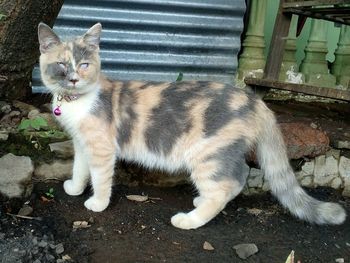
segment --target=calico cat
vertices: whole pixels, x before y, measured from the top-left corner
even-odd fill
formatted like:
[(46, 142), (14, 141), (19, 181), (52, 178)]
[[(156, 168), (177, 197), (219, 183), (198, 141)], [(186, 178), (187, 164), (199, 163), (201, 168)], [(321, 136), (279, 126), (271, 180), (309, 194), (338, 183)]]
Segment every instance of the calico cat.
[(171, 83), (132, 81), (111, 81), (100, 73), (99, 41), (102, 27), (99, 23), (90, 28), (84, 35), (70, 41), (64, 42), (45, 24), (39, 23), (38, 32), (41, 53), (40, 60), (41, 78), (53, 96), (52, 106), (58, 122), (67, 130), (73, 139), (75, 153), (72, 179), (64, 182), (64, 189), (66, 193), (73, 196), (82, 194), (90, 180), (94, 193), (84, 204), (86, 208), (96, 212), (102, 212), (109, 205), (116, 158), (139, 163), (145, 166), (165, 169), (171, 172), (181, 169), (186, 169), (199, 194), (193, 201), (195, 209), (188, 213), (178, 213), (171, 218), (171, 223), (176, 227), (183, 229), (194, 229), (204, 225), (212, 219), (224, 208), (226, 204), (240, 193), (246, 182), (246, 177), (242, 171), (246, 153), (255, 145), (259, 162), (269, 182), (271, 191), (290, 212), (299, 218), (319, 224), (342, 224), (346, 216), (344, 209), (336, 203), (322, 202), (311, 197), (299, 186), (288, 160), (284, 143), (273, 113), (266, 106), (262, 100), (247, 92), (229, 85), (214, 82), (188, 81)]

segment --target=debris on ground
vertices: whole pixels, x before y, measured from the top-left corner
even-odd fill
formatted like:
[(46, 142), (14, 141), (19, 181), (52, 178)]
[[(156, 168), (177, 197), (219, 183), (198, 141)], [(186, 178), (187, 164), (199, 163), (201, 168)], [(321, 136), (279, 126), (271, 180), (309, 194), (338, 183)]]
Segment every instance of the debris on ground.
[(86, 221), (74, 221), (73, 224), (73, 229), (82, 229), (91, 227), (91, 225)]
[(214, 247), (207, 241), (205, 241), (203, 245), (203, 249), (206, 250), (210, 251), (214, 250)]
[(248, 208), (247, 211), (248, 213), (256, 216), (260, 215), (263, 211), (263, 210), (256, 208)]
[(126, 198), (129, 200), (139, 202), (144, 202), (148, 200), (148, 196), (146, 195), (147, 196), (141, 195), (126, 195)]
[(233, 247), (235, 250), (238, 256), (242, 259), (246, 259), (251, 256), (255, 254), (259, 251), (257, 246), (253, 243), (248, 243), (246, 244), (240, 244), (236, 245)]
[(24, 204), (20, 210), (19, 209), (18, 215), (23, 216), (29, 216), (33, 211), (33, 209), (30, 205)]

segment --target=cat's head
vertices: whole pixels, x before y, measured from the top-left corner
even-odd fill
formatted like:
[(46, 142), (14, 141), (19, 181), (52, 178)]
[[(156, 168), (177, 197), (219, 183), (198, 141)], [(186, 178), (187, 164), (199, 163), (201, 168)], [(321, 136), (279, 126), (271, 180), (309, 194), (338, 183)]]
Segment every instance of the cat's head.
[(38, 35), (41, 55), (40, 58), (40, 67), (42, 80), (52, 93), (69, 94), (83, 94), (92, 90), (99, 77), (100, 71), (99, 43), (102, 26), (99, 22), (92, 27), (83, 35), (69, 41), (62, 41), (49, 26), (41, 22), (38, 27)]

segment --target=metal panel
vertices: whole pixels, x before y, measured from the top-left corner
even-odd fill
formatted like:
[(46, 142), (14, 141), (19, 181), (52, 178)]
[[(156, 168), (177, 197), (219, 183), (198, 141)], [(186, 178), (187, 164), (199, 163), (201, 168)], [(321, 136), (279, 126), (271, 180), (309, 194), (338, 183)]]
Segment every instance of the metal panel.
[[(243, 19), (245, 8), (245, 0), (93, 0), (89, 1), (75, 0), (66, 0), (59, 14), (53, 29), (63, 38), (69, 38), (84, 34), (88, 28), (97, 22), (101, 22), (103, 27), (101, 42), (101, 59), (103, 72), (115, 79), (131, 79), (163, 81), (174, 81), (181, 71), (185, 79), (208, 80), (232, 83), (237, 66), (237, 55), (241, 46), (240, 36), (243, 30)], [(38, 66), (33, 71), (33, 91), (42, 91)]]

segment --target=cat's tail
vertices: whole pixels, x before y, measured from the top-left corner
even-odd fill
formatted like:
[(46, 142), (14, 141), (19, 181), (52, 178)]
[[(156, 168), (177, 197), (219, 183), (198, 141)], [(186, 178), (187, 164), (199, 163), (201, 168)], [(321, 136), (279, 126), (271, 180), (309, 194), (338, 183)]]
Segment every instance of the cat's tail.
[(340, 224), (344, 222), (346, 217), (346, 212), (339, 204), (335, 203), (319, 201), (308, 195), (299, 184), (296, 179), (293, 171), (291, 167), (286, 153), (286, 149), (281, 132), (277, 126), (275, 117), (271, 111), (261, 102), (258, 113), (261, 130), (257, 142), (257, 156), (261, 167), (265, 173), (265, 177), (268, 181), (272, 192), (278, 199), (284, 207), (288, 208), (292, 214), (301, 219), (319, 224)]

